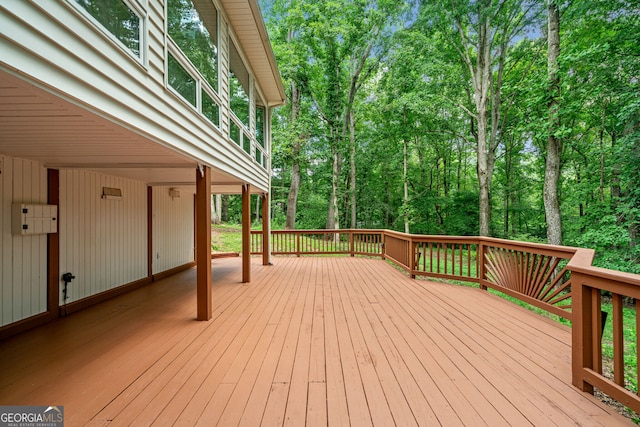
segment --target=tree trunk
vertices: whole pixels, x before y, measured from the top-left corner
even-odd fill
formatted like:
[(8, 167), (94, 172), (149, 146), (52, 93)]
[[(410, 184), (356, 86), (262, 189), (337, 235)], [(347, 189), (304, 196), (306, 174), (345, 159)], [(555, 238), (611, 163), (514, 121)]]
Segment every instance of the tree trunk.
[(222, 222), (228, 222), (229, 220), (228, 208), (229, 206), (228, 195), (222, 195), (221, 198), (221, 218)]
[(558, 185), (560, 177), (560, 158), (562, 149), (561, 142), (554, 133), (560, 125), (558, 94), (559, 88), (558, 61), (560, 43), (559, 36), (559, 10), (555, 0), (548, 0), (548, 52), (549, 102), (548, 106), (549, 114), (547, 152), (543, 195), (547, 225), (547, 239), (549, 244), (562, 245), (562, 226), (558, 194)]
[(326, 228), (329, 229), (339, 229), (338, 189), (341, 171), (340, 158), (338, 147), (332, 147), (332, 179), (327, 221)]
[[(300, 174), (300, 156), (302, 144), (302, 135), (295, 135), (292, 148), (292, 160), (291, 181), (288, 196), (285, 229), (290, 230), (295, 229), (295, 224), (297, 208), (297, 203), (301, 179)], [(294, 80), (291, 84), (291, 125), (295, 130), (295, 126), (300, 114), (300, 98), (301, 94)]]
[(215, 224), (220, 224), (221, 222), (221, 195), (217, 194), (211, 196), (212, 223)]
[(474, 90), (474, 100), (476, 109), (477, 129), (477, 171), (479, 186), (479, 236), (490, 236), (491, 213), (490, 192), (492, 166), (488, 155), (489, 149), (488, 142), (489, 138), (488, 119), (488, 95), (492, 77), (491, 62), (491, 33), (490, 18), (481, 10), (478, 15), (478, 52), (475, 67), (475, 71), (472, 75)]
[(357, 202), (356, 193), (356, 158), (355, 160), (356, 152), (355, 127), (355, 119), (353, 109), (350, 109), (350, 116), (349, 137), (350, 141), (350, 187), (349, 191), (351, 210), (351, 229), (357, 229), (357, 209), (356, 200)]
[(477, 172), (479, 184), (479, 232), (480, 236), (490, 236), (491, 209), (489, 196), (490, 186), (486, 141), (486, 131), (487, 119), (486, 110), (482, 111), (478, 111), (478, 130), (477, 167)]
[(601, 203), (604, 203), (605, 197), (604, 192), (605, 182), (605, 161), (604, 138), (605, 131), (606, 109), (606, 102), (601, 115), (601, 127), (599, 133), (600, 160), (600, 166), (599, 175), (600, 179), (599, 188), (599, 198)]
[(408, 200), (408, 166), (407, 143), (406, 139), (403, 139), (403, 182), (404, 186), (403, 199), (403, 204), (405, 207), (405, 212), (403, 212), (404, 222), (404, 227), (405, 233), (409, 233), (410, 231), (408, 214), (407, 210), (409, 201)]

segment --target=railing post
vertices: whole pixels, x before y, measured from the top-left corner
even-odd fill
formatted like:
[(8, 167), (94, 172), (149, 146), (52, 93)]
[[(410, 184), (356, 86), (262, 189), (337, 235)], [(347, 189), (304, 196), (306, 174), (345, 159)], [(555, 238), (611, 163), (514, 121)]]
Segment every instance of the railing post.
[(593, 394), (593, 386), (584, 380), (584, 367), (593, 369), (593, 353), (594, 345), (592, 341), (593, 333), (593, 301), (591, 289), (584, 285), (584, 275), (573, 271), (571, 276), (572, 298), (572, 381), (573, 385), (585, 392)]
[(382, 260), (386, 260), (386, 233), (384, 230), (381, 234), (381, 256)]
[(477, 265), (477, 269), (478, 277), (480, 281), (480, 289), (487, 290), (487, 286), (484, 285), (482, 281), (486, 279), (485, 256), (486, 247), (481, 237), (478, 246)]
[(409, 255), (408, 259), (409, 263), (409, 273), (411, 278), (415, 280), (416, 276), (414, 273), (415, 267), (415, 250), (414, 241), (412, 235), (411, 235), (409, 239)]
[(354, 249), (354, 230), (352, 229), (349, 230), (350, 249), (350, 256), (353, 257), (355, 256)]
[(297, 257), (300, 257), (301, 255), (301, 236), (300, 232), (297, 232), (296, 235), (296, 253)]

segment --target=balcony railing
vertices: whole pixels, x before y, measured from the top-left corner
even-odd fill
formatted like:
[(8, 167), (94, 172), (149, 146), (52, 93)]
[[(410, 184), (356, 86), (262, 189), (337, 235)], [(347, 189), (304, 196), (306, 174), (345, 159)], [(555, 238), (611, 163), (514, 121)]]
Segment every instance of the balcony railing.
[[(572, 325), (572, 370), (573, 384), (582, 390), (592, 393), (597, 388), (636, 412), (640, 412), (640, 398), (637, 391), (625, 379), (624, 347), (629, 345), (636, 348), (635, 357), (636, 365), (639, 358), (637, 332), (635, 342), (625, 344), (623, 334), (623, 297), (635, 298), (636, 310), (635, 327), (640, 330), (640, 319), (638, 313), (640, 294), (640, 276), (599, 268), (592, 266), (594, 251), (587, 249), (520, 242), (484, 237), (471, 237), (414, 235), (387, 230), (366, 230), (344, 229), (340, 230), (275, 230), (271, 232), (270, 250), (273, 255), (329, 255), (333, 254), (373, 256), (389, 260), (406, 271), (412, 277), (421, 276), (477, 283), (483, 289), (491, 288), (571, 321)], [(602, 292), (610, 293), (613, 306), (613, 379), (603, 375), (602, 362)], [(262, 231), (253, 231), (251, 235), (251, 254), (262, 254)], [(636, 372), (636, 384), (640, 383), (640, 377)]]

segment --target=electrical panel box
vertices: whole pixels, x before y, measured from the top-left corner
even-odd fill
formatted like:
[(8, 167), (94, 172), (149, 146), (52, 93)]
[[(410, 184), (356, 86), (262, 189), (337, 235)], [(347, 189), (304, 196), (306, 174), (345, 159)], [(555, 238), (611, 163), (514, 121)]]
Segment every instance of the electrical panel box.
[(20, 235), (29, 235), (40, 234), (57, 233), (58, 226), (57, 225), (57, 205), (52, 205), (12, 204), (12, 233)]

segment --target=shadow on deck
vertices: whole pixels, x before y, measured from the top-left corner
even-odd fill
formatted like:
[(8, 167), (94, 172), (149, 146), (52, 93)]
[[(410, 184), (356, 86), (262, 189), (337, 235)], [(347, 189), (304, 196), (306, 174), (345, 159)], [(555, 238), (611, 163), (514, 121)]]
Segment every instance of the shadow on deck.
[(478, 289), (411, 279), (383, 261), (360, 258), (281, 258), (274, 258), (274, 267), (264, 267), (254, 259), (252, 283), (240, 284), (240, 260), (236, 258), (213, 259), (213, 319), (207, 323), (194, 321), (195, 268), (0, 343), (0, 405), (64, 405), (67, 425), (250, 425), (399, 425), (475, 425), (633, 425), (629, 420), (571, 385), (571, 330)]

